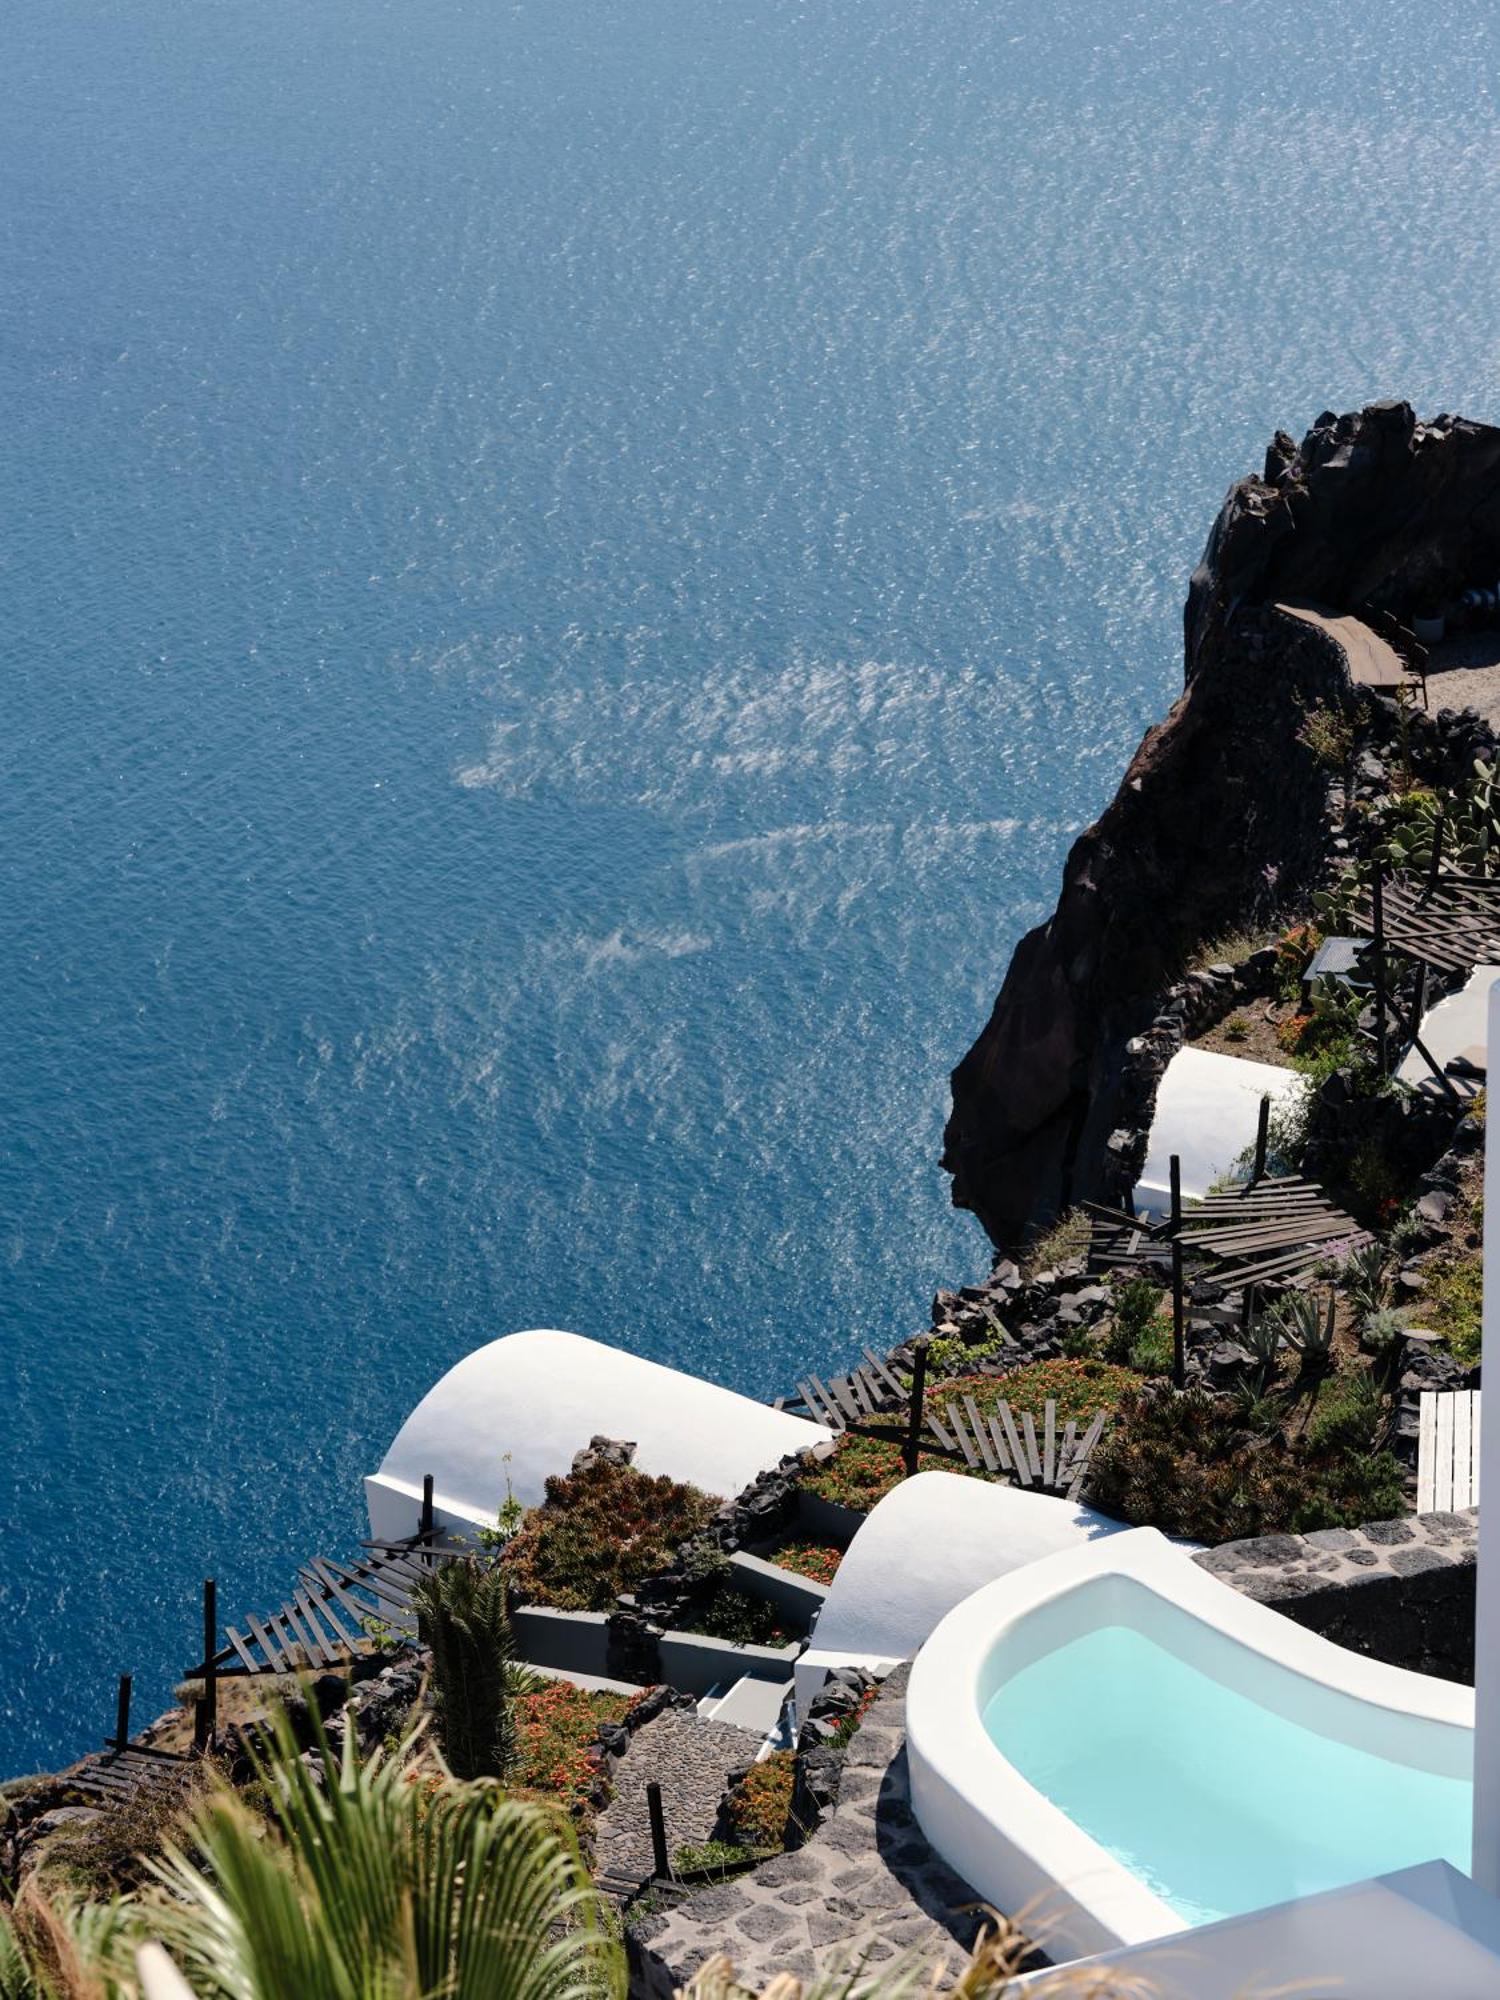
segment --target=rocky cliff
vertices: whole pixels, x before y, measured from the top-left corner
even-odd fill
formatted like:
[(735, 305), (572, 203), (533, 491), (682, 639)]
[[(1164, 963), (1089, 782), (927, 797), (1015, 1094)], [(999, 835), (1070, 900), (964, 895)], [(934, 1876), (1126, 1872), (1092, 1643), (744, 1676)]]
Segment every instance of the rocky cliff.
[(1034, 1223), (1102, 1187), (1126, 1043), (1143, 1028), (1186, 957), (1210, 937), (1295, 904), (1310, 890), (1326, 854), (1325, 775), (1297, 738), (1305, 704), (1340, 694), (1346, 683), (1340, 654), (1271, 609), (1288, 598), (1408, 619), (1468, 587), (1500, 579), (1500, 429), (1443, 416), (1422, 425), (1404, 403), (1380, 403), (1346, 416), (1322, 415), (1300, 444), (1278, 432), (1259, 477), (1243, 478), (1228, 494), (1191, 581), (1185, 613), (1185, 690), (1166, 718), (1146, 733), (1109, 808), (1071, 849), (1055, 914), (1019, 944), (988, 1024), (954, 1072), (943, 1159), (956, 1205), (973, 1210), (998, 1245), (1010, 1246)]

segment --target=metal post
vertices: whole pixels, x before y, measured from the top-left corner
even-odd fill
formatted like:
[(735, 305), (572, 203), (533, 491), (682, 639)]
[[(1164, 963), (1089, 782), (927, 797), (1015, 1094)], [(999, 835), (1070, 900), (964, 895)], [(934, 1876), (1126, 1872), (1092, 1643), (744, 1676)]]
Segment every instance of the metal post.
[(217, 1673), (215, 1661), (217, 1642), (216, 1580), (205, 1579), (203, 1587), (204, 1684), (195, 1719), (195, 1747), (200, 1751), (210, 1751), (217, 1741)]
[(1173, 1364), (1173, 1383), (1179, 1389), (1185, 1388), (1185, 1339), (1183, 1277), (1183, 1255), (1181, 1238), (1172, 1241)]
[(129, 1726), (132, 1691), (132, 1675), (120, 1674), (118, 1682), (116, 1726), (112, 1746), (118, 1750), (124, 1750), (129, 1743), (130, 1731)]
[(1382, 1078), (1387, 1072), (1386, 980), (1384, 954), (1384, 930), (1383, 907), (1384, 867), (1378, 856), (1374, 861), (1371, 888), (1374, 959), (1374, 999), (1376, 1023), (1377, 1065)]
[(661, 1788), (654, 1780), (645, 1786), (653, 1856), (653, 1873), (658, 1880), (671, 1881), (672, 1873), (667, 1845)]
[(1270, 1097), (1267, 1093), (1260, 1101), (1253, 1173), (1251, 1185), (1256, 1186), (1265, 1175), (1269, 1132)]
[(423, 1481), (423, 1494), (419, 1527), (419, 1534), (424, 1537), (431, 1536), (434, 1526), (434, 1475), (426, 1474)]
[(915, 1343), (907, 1434), (902, 1450), (904, 1472), (907, 1477), (915, 1475), (918, 1469), (921, 1433), (924, 1420), (925, 1382), (927, 1363), (927, 1342), (924, 1337)]
[(1171, 1226), (1174, 1233), (1180, 1228), (1182, 1218), (1180, 1157), (1174, 1154), (1170, 1158), (1169, 1164), (1170, 1176), (1170, 1214)]

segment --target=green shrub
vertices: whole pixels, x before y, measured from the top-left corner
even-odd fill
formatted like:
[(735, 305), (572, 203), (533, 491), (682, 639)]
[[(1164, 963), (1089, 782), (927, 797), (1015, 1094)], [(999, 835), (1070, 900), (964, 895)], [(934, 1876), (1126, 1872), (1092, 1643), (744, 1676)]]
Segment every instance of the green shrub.
[(672, 1859), (674, 1869), (678, 1875), (735, 1869), (755, 1859), (757, 1851), (734, 1843), (710, 1840), (702, 1843), (681, 1845)]
[(582, 1471), (547, 1479), (545, 1504), (531, 1511), (505, 1548), (503, 1568), (519, 1598), (564, 1609), (609, 1611), (621, 1593), (634, 1590), (645, 1578), (669, 1568), (681, 1543), (707, 1527), (719, 1503), (696, 1488), (600, 1459)]
[(1282, 1337), (1300, 1356), (1303, 1369), (1310, 1373), (1323, 1369), (1330, 1363), (1335, 1326), (1336, 1300), (1331, 1290), (1324, 1302), (1308, 1292), (1290, 1292), (1283, 1297), (1273, 1315), (1279, 1326)]
[(431, 1649), (433, 1687), (438, 1737), (449, 1768), (461, 1780), (503, 1776), (515, 1758), (515, 1730), (510, 1710), (507, 1668), (514, 1655), (503, 1572), (470, 1556), (448, 1562), (419, 1581), (412, 1595), (420, 1642)]
[(1090, 1499), (1133, 1523), (1211, 1543), (1274, 1532), (1300, 1532), (1394, 1516), (1403, 1510), (1400, 1466), (1388, 1452), (1363, 1453), (1336, 1446), (1279, 1440), (1249, 1431), (1236, 1403), (1195, 1390), (1177, 1396), (1147, 1389), (1122, 1405), (1113, 1431), (1095, 1453), (1090, 1483)]
[(960, 1336), (933, 1336), (928, 1339), (927, 1350), (929, 1379), (945, 1377), (961, 1370), (971, 1369), (982, 1361), (1000, 1359), (1006, 1348), (1014, 1344), (997, 1316), (990, 1313), (991, 1332), (981, 1340), (971, 1342)]
[[(1319, 765), (1335, 773), (1344, 772), (1352, 757), (1360, 724), (1356, 713), (1346, 713), (1341, 707), (1325, 702), (1317, 702), (1302, 708), (1302, 721), (1297, 733), (1297, 741), (1309, 750)], [(1368, 721), (1368, 710), (1363, 710), (1363, 720)]]
[(147, 1887), (152, 1879), (152, 1867), (169, 1847), (185, 1842), (189, 1817), (204, 1802), (203, 1774), (194, 1772), (186, 1786), (146, 1786), (109, 1807), (88, 1825), (67, 1827), (41, 1848), (41, 1866), (51, 1878), (65, 1878), (80, 1894), (102, 1901)]
[(1477, 1255), (1445, 1255), (1424, 1268), (1424, 1318), (1432, 1330), (1446, 1338), (1456, 1359), (1470, 1367), (1480, 1358), (1482, 1335), (1483, 1273), (1481, 1256)]
[(1174, 1329), (1170, 1314), (1157, 1313), (1132, 1345), (1128, 1357), (1129, 1365), (1136, 1373), (1156, 1376), (1170, 1374), (1174, 1363)]
[(1383, 1442), (1388, 1427), (1386, 1409), (1379, 1385), (1368, 1368), (1347, 1364), (1321, 1388), (1307, 1426), (1307, 1442), (1315, 1451), (1344, 1449), (1358, 1453), (1371, 1453)]
[(684, 1629), (740, 1645), (776, 1645), (788, 1643), (788, 1635), (780, 1625), (775, 1607), (767, 1600), (755, 1597), (725, 1582), (693, 1608)]
[(1024, 1261), (1026, 1271), (1028, 1275), (1052, 1268), (1069, 1258), (1081, 1254), (1086, 1250), (1091, 1234), (1091, 1224), (1086, 1212), (1075, 1208), (1059, 1218), (1029, 1246)]
[(1133, 1349), (1146, 1333), (1159, 1309), (1163, 1295), (1158, 1287), (1143, 1276), (1136, 1276), (1117, 1288), (1112, 1322), (1104, 1344), (1106, 1360), (1119, 1365), (1130, 1364)]
[(1372, 1314), (1386, 1305), (1390, 1294), (1389, 1271), (1390, 1258), (1386, 1246), (1378, 1240), (1372, 1240), (1362, 1246), (1349, 1252), (1343, 1262), (1339, 1276), (1356, 1307), (1366, 1314)]
[(752, 1850), (777, 1850), (786, 1846), (792, 1827), (792, 1807), (795, 1785), (795, 1751), (779, 1750), (755, 1763), (728, 1795), (725, 1814), (733, 1841)]
[(1222, 933), (1208, 940), (1192, 952), (1185, 965), (1185, 970), (1202, 971), (1213, 965), (1223, 963), (1235, 967), (1242, 965), (1252, 954), (1273, 940), (1274, 933), (1267, 927), (1237, 929)]

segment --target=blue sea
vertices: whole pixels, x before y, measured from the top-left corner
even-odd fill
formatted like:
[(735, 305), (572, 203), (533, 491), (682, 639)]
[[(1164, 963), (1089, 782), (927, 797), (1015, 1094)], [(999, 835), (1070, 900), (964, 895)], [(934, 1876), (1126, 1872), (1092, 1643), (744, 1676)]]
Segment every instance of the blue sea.
[(1180, 600), (1214, 510), (1274, 430), (1381, 395), (1496, 418), (1500, 181), (1496, 11), (1475, 0), (349, 0), (13, 0), (0, 70), (0, 631), (0, 1271), (0, 1772), (49, 1765), (98, 1741), (125, 1668), (149, 1714), (195, 1655), (199, 1580), (212, 1572), (229, 1613), (276, 1601), (307, 1554), (348, 1549), (362, 1529), (358, 1480), (438, 1373), (479, 1342), (528, 1324), (573, 1327), (762, 1395), (922, 1324), (934, 1285), (971, 1278), (989, 1252), (937, 1170), (948, 1071), (984, 1021), (1016, 937), (1050, 909), (1066, 847), (1111, 794), (1128, 751), (1180, 686)]

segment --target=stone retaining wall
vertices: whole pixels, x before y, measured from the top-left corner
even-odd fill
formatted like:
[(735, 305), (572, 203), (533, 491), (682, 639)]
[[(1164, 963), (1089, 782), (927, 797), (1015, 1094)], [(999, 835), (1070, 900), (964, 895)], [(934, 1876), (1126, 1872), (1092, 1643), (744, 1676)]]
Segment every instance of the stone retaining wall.
[(1477, 1508), (1296, 1535), (1276, 1534), (1229, 1543), (1198, 1553), (1193, 1559), (1225, 1583), (1342, 1646), (1393, 1665), (1473, 1685)]

